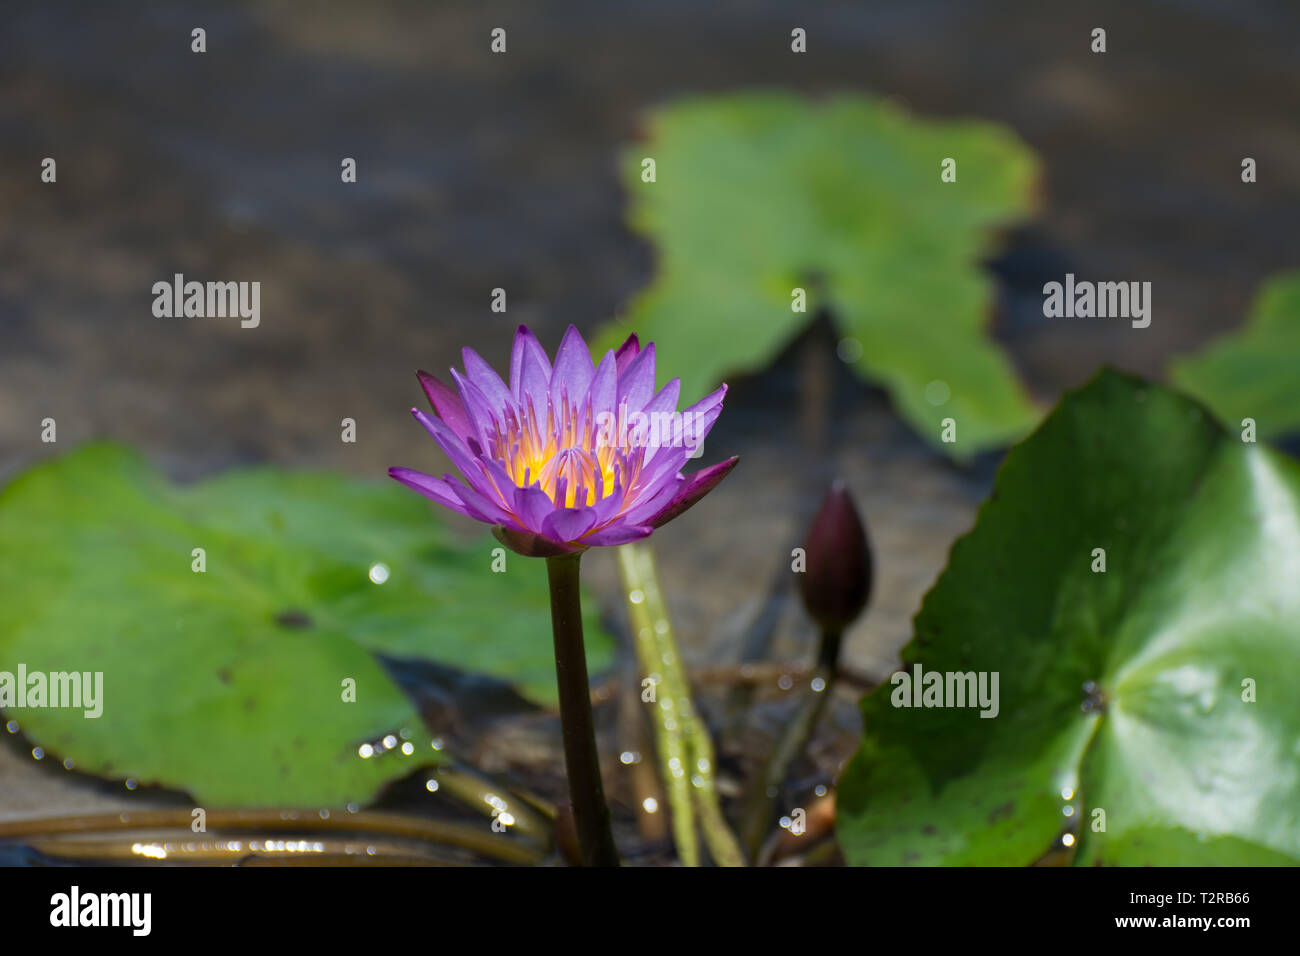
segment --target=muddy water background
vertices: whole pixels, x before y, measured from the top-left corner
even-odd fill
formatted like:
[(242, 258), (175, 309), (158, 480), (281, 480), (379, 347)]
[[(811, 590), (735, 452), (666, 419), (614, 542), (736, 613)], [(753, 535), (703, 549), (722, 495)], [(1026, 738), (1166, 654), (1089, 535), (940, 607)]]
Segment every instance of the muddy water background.
[[(446, 369), (466, 343), (503, 368), (513, 326), (527, 322), (552, 348), (569, 321), (589, 332), (651, 277), (653, 252), (625, 229), (614, 154), (639, 131), (643, 111), (682, 94), (774, 85), (804, 91), (863, 90), (896, 97), (924, 116), (978, 116), (1010, 124), (1042, 156), (1042, 217), (1012, 235), (992, 268), (1001, 282), (995, 329), (1031, 390), (1046, 404), (1106, 362), (1159, 378), (1168, 360), (1239, 323), (1261, 278), (1300, 263), (1300, 8), (1288, 3), (1150, 2), (1083, 4), (927, 2), (872, 4), (679, 3), (646, 4), (172, 3), (5, 4), (0, 76), (0, 478), (43, 458), (39, 421), (56, 417), (60, 450), (95, 436), (128, 440), (180, 480), (258, 461), (379, 477), (394, 462), (437, 471), (445, 465), (406, 412), (419, 396), (412, 368)], [(862, 502), (879, 562), (875, 606), (846, 644), (851, 667), (878, 677), (889, 672), (918, 603), (989, 488), (998, 455), (957, 469), (904, 429), (884, 397), (839, 367), (828, 331), (816, 328), (763, 374), (736, 380), (707, 457), (739, 453), (743, 464), (699, 512), (656, 535), (667, 590), (691, 664), (734, 662), (822, 482), (842, 473)], [(73, 776), (12, 740), (0, 752), (0, 817), (138, 806), (167, 799)], [(1115, 320), (1044, 320), (1040, 287), (1069, 270), (1084, 278), (1152, 281), (1154, 322), (1144, 331)], [(236, 320), (156, 320), (150, 285), (177, 272), (199, 279), (262, 281), (262, 327), (241, 331)], [(800, 411), (800, 364), (820, 351), (828, 413), (826, 454), (812, 458)], [(829, 775), (858, 730), (851, 695), (844, 695), (820, 739), (818, 772)], [(803, 660), (813, 636), (789, 601), (777, 600), (774, 656)], [(600, 554), (588, 560), (590, 581), (611, 613), (619, 612), (613, 561)], [(512, 741), (482, 739), (479, 757), (492, 768), (510, 767)], [(768, 694), (749, 735), (784, 718), (781, 696)], [(508, 28), (509, 54), (489, 55), (488, 32)], [(1108, 29), (1110, 53), (1088, 52), (1091, 27)], [(359, 183), (339, 183), (341, 157), (358, 158)], [(39, 183), (41, 157), (58, 159), (58, 185)], [(810, 53), (789, 53), (789, 30), (806, 27)], [(189, 30), (206, 27), (209, 53), (189, 53)], [(1259, 161), (1259, 183), (1240, 183), (1241, 157)], [(508, 289), (509, 313), (489, 311), (490, 289)], [(357, 419), (359, 443), (339, 442), (341, 418)], [(554, 793), (563, 780), (540, 770), (537, 785)], [(546, 750), (553, 733), (536, 732), (530, 745)]]

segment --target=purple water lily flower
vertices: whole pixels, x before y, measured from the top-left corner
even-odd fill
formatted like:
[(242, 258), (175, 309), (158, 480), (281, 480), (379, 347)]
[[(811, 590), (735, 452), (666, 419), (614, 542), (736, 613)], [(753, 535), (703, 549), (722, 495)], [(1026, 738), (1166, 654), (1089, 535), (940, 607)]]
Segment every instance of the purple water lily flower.
[(478, 353), (464, 348), (464, 375), (452, 368), (453, 389), (422, 370), (418, 375), (437, 417), (411, 409), (459, 471), (464, 483), (449, 474), (439, 478), (406, 468), (390, 468), (390, 476), (454, 511), (492, 525), (497, 539), (522, 555), (545, 557), (638, 540), (689, 508), (722, 480), (738, 461), (734, 457), (685, 477), (681, 468), (696, 452), (721, 411), (726, 385), (684, 411), (677, 410), (681, 380), (674, 378), (657, 392), (654, 344), (641, 348), (635, 335), (594, 365), (589, 348), (575, 327), (568, 327), (552, 365), (538, 339), (522, 325), (514, 337), (508, 386)]

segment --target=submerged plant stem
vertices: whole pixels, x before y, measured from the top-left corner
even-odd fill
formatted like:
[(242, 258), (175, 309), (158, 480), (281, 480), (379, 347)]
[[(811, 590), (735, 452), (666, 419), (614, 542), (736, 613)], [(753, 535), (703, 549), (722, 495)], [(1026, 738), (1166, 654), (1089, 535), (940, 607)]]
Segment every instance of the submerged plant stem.
[(645, 676), (659, 675), (654, 718), (661, 768), (673, 817), (674, 840), (683, 863), (688, 866), (698, 865), (698, 848), (695, 830), (697, 819), (712, 858), (721, 866), (744, 866), (744, 856), (721, 811), (714, 776), (716, 761), (710, 733), (696, 714), (657, 575), (653, 550), (644, 543), (631, 543), (618, 548), (619, 564), (627, 597), (634, 642)]
[[(509, 862), (528, 865), (540, 861), (543, 852), (529, 844), (497, 835), (483, 828), (387, 812), (370, 811), (333, 813), (308, 808), (208, 810), (204, 822), (214, 831), (312, 832), (353, 833), (371, 838), (385, 836), (459, 847)], [(190, 809), (139, 811), (30, 819), (0, 822), (0, 840), (17, 840), (53, 844), (53, 838), (102, 836), (120, 831), (176, 830), (182, 835), (177, 840), (194, 843)]]
[[(695, 813), (687, 770), (691, 763), (685, 736), (685, 720), (675, 719), (681, 696), (673, 672), (666, 666), (665, 655), (671, 657), (674, 650), (671, 640), (665, 645), (656, 633), (658, 620), (665, 620), (657, 587), (650, 587), (645, 570), (646, 560), (653, 561), (652, 552), (631, 543), (616, 549), (626, 597), (633, 640), (642, 679), (653, 681), (652, 718), (660, 776), (664, 786), (675, 849), (683, 865), (694, 868), (701, 863)], [(655, 596), (654, 607), (649, 597), (652, 592)], [(638, 680), (638, 693), (643, 689)]]
[(579, 583), (579, 553), (547, 557), (547, 563), (563, 742), (574, 820), (583, 866), (619, 866), (619, 858), (612, 834), (609, 811), (604, 795), (597, 750), (584, 644)]

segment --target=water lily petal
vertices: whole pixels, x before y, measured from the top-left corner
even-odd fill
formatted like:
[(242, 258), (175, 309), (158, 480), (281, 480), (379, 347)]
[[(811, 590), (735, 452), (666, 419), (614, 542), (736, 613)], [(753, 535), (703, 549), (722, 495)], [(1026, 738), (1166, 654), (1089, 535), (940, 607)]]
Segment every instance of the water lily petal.
[(436, 502), (471, 517), (463, 508), (459, 498), (454, 494), (446, 480), (411, 469), (402, 467), (390, 467), (388, 472), (391, 477)]
[(593, 415), (593, 423), (598, 423), (596, 417), (603, 413), (616, 414), (616, 393), (618, 382), (616, 359), (613, 351), (609, 349), (601, 359), (585, 397), (585, 401), (589, 406)]
[(516, 494), (516, 514), (524, 526), (532, 531), (540, 533), (545, 519), (554, 509), (554, 504), (546, 493), (537, 487), (519, 488)]
[(482, 448), (487, 448), (489, 435), (494, 434), (503, 423), (503, 418), (498, 417), (499, 412), (489, 401), (480, 388), (453, 367), (450, 372), (468, 416), (473, 437)]
[(572, 542), (584, 535), (595, 525), (596, 517), (594, 509), (586, 506), (574, 508), (557, 508), (547, 515), (543, 522), (542, 531), (547, 537), (559, 542)]
[(686, 482), (685, 477), (674, 472), (665, 480), (646, 490), (637, 502), (622, 514), (621, 520), (630, 524), (646, 524), (652, 518), (671, 505), (677, 494)]
[(429, 433), (458, 470), (468, 479), (480, 472), (477, 457), (451, 428), (441, 420), (418, 409), (412, 408), (411, 413)]
[(598, 500), (592, 506), (596, 515), (596, 526), (600, 527), (606, 524), (618, 514), (625, 506), (625, 482), (620, 469), (616, 469), (613, 489), (605, 497)]
[(516, 402), (522, 405), (525, 395), (532, 395), (536, 406), (543, 411), (552, 371), (550, 362), (543, 347), (534, 334), (523, 324), (517, 329), (512, 349), (510, 376), (510, 388)]
[(515, 513), (518, 488), (509, 474), (499, 462), (481, 456), (477, 461), (486, 478), (486, 482), (479, 485), (480, 489), (486, 493), (491, 490), (490, 498), (495, 502), (499, 502), (508, 512)]
[(640, 491), (643, 498), (647, 492), (654, 493), (666, 482), (679, 474), (687, 462), (688, 451), (685, 447), (669, 445), (653, 451), (649, 459), (643, 466), (639, 481)]
[(646, 525), (617, 524), (610, 527), (601, 529), (588, 535), (582, 539), (581, 544), (588, 546), (614, 546), (624, 544), (647, 537), (654, 531), (653, 527)]
[(689, 414), (694, 415), (703, 415), (715, 410), (720, 410), (728, 388), (725, 383), (716, 390), (683, 411), (683, 415)]
[(417, 376), (435, 413), (450, 427), (457, 436), (464, 440), (475, 434), (459, 397), (455, 390), (443, 383), (434, 376), (422, 370), (417, 372)]
[(467, 347), (462, 349), (462, 354), (466, 377), (478, 387), (485, 397), (492, 410), (500, 419), (504, 419), (504, 411), (514, 405), (513, 398), (509, 390), (494, 369), (472, 349)]
[(647, 403), (643, 410), (648, 415), (676, 412), (680, 394), (680, 378), (673, 378)]
[(682, 427), (678, 440), (690, 453), (700, 448), (723, 409), (723, 400), (727, 391), (725, 383), (716, 391), (682, 412), (681, 421)]
[(562, 394), (567, 394), (571, 401), (578, 401), (586, 394), (594, 375), (594, 366), (589, 348), (575, 326), (570, 324), (556, 353), (549, 388), (552, 399), (558, 407)]
[(522, 525), (510, 512), (498, 505), (479, 490), (454, 482), (448, 475), (447, 477), (451, 490), (465, 506), (477, 512), (478, 519), (493, 524), (501, 524), (522, 529)]
[(641, 350), (637, 333), (632, 333), (616, 351), (617, 369), (620, 376)]
[[(618, 385), (618, 404), (626, 406), (629, 412), (643, 410), (649, 404), (655, 393), (656, 364), (654, 343), (650, 344), (624, 366), (619, 366)], [(675, 407), (676, 399), (674, 395), (673, 403)]]
[(688, 477), (685, 484), (676, 494), (670, 504), (647, 522), (656, 528), (677, 517), (691, 507), (722, 481), (738, 462), (738, 457), (734, 457), (699, 471)]

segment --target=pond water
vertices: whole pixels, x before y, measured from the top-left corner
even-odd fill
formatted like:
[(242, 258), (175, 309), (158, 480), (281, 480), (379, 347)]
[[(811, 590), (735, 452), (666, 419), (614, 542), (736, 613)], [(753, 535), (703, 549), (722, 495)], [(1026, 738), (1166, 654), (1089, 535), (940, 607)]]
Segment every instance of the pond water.
[[(653, 272), (653, 251), (626, 230), (614, 156), (649, 108), (683, 94), (777, 85), (802, 91), (863, 90), (894, 97), (924, 116), (977, 116), (1010, 124), (1043, 158), (1042, 216), (1009, 237), (990, 263), (1001, 288), (995, 329), (1031, 390), (1046, 403), (1108, 362), (1158, 378), (1169, 359), (1238, 324), (1260, 279), (1297, 262), (1300, 213), (1300, 8), (1287, 3), (1111, 2), (1083, 12), (1031, 1), (991, 5), (939, 0), (881, 8), (847, 1), (792, 13), (782, 3), (498, 4), (487, 10), (390, 1), (312, 8), (286, 2), (7, 5), (0, 68), (0, 237), (0, 478), (44, 456), (38, 422), (54, 416), (61, 448), (98, 435), (131, 441), (182, 480), (261, 460), (380, 477), (389, 464), (442, 467), (406, 410), (420, 398), (413, 368), (445, 369), (468, 344), (501, 368), (515, 324), (528, 323), (552, 349), (570, 321), (587, 331), (618, 311)], [(662, 575), (690, 663), (735, 663), (761, 621), (771, 623), (773, 656), (807, 657), (814, 637), (787, 595), (767, 593), (829, 477), (842, 474), (858, 497), (874, 543), (878, 572), (872, 611), (847, 637), (848, 665), (877, 679), (891, 670), (915, 610), (990, 487), (997, 455), (959, 469), (904, 428), (882, 393), (864, 386), (834, 359), (834, 334), (817, 324), (765, 373), (736, 380), (706, 457), (739, 454), (743, 464), (697, 512), (656, 535)], [(0, 817), (141, 805), (118, 787), (94, 785), (0, 747)], [(1152, 283), (1153, 323), (1143, 330), (1118, 321), (1043, 318), (1041, 286), (1066, 274)], [(260, 327), (244, 331), (236, 319), (156, 319), (151, 312), (152, 284), (175, 275), (261, 282)], [(819, 769), (826, 776), (853, 744), (857, 715), (846, 693), (825, 729)], [(590, 585), (618, 613), (617, 574), (607, 554), (588, 560)], [(508, 28), (508, 55), (488, 55), (488, 32)], [(58, 158), (58, 186), (38, 182), (43, 156)], [(339, 184), (342, 156), (357, 158), (358, 183)], [(808, 54), (789, 53), (792, 26), (808, 30)], [(1240, 182), (1241, 157), (1258, 159), (1259, 182)], [(1093, 27), (1108, 29), (1109, 52), (1089, 53)], [(510, 292), (505, 316), (488, 310), (493, 287)], [(206, 28), (208, 53), (190, 53), (189, 30)], [(358, 443), (338, 441), (343, 417), (357, 420)], [(781, 719), (778, 700), (758, 721)]]

